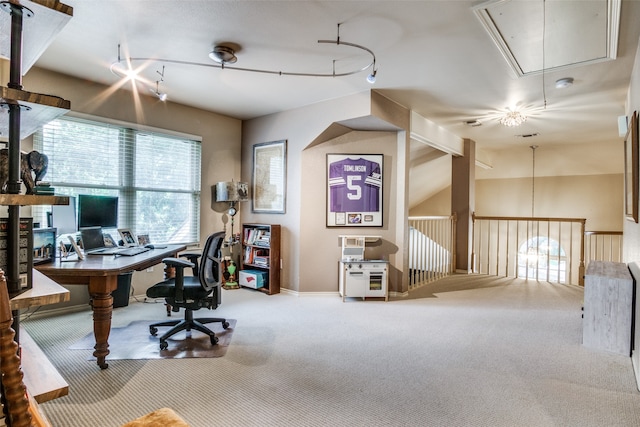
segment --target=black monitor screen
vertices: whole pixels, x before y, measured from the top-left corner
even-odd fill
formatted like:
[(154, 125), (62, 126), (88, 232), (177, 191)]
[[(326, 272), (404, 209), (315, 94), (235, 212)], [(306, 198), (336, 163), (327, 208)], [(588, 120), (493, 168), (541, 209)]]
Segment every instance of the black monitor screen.
[(77, 200), (78, 204), (78, 228), (90, 227), (95, 226), (100, 226), (104, 228), (117, 228), (118, 208), (118, 198), (111, 196), (79, 195)]

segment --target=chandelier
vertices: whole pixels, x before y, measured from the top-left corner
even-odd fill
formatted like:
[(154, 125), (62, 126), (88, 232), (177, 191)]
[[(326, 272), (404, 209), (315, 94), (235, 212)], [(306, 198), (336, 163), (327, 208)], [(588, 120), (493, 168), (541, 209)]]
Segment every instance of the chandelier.
[(526, 121), (526, 116), (519, 111), (515, 110), (508, 110), (500, 119), (500, 123), (505, 126), (510, 127), (515, 127), (519, 126)]

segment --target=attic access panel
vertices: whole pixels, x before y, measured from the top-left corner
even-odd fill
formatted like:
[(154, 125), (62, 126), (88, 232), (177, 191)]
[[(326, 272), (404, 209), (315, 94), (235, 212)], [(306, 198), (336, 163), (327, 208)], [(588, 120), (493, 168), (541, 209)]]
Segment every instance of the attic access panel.
[(526, 1), (492, 0), (474, 7), (473, 10), (513, 71), (520, 77), (551, 70), (556, 70), (616, 59), (617, 50), (621, 0), (592, 0), (586, 1), (566, 0)]

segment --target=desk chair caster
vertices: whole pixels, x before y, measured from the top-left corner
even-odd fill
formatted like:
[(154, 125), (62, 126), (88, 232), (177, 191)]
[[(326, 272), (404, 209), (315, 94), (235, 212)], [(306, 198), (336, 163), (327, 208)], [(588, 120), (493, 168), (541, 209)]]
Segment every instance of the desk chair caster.
[[(205, 327), (200, 327), (199, 321), (197, 323), (191, 326), (195, 329), (207, 334), (210, 338), (211, 345), (216, 345), (219, 340), (214, 333), (209, 330)], [(165, 350), (168, 348), (168, 344), (166, 340), (173, 333), (169, 332), (160, 338), (159, 343), (160, 350)], [(164, 325), (160, 324), (152, 325), (148, 328), (151, 335), (156, 336), (159, 329), (155, 326), (168, 326), (168, 324), (172, 324), (175, 322), (164, 322), (163, 321)], [(224, 330), (228, 329), (230, 323), (225, 320), (221, 322), (221, 324)], [(191, 328), (188, 328), (187, 331), (191, 331)], [(212, 319), (211, 320), (216, 321), (219, 319)]]

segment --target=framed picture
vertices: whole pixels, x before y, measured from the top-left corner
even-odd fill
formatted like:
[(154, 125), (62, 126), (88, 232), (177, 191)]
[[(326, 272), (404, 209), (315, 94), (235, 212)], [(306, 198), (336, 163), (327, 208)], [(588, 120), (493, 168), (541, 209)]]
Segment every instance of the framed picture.
[(149, 234), (139, 234), (138, 236), (137, 234), (138, 245), (143, 246), (144, 246), (151, 243)]
[(382, 213), (383, 177), (383, 154), (327, 154), (327, 226), (342, 226), (351, 227), (382, 226), (383, 217)]
[(104, 242), (106, 247), (116, 247), (118, 246), (117, 241), (115, 241), (111, 235), (112, 234), (107, 233), (103, 233)]
[(627, 219), (638, 223), (638, 202), (639, 180), (638, 172), (639, 164), (638, 115), (636, 111), (634, 111), (629, 125), (624, 144), (625, 167), (624, 174), (625, 196), (625, 215)]
[(130, 229), (118, 229), (118, 232), (124, 244), (124, 246), (136, 246), (137, 242), (134, 236), (134, 235)]
[(285, 213), (286, 201), (286, 168), (287, 140), (282, 140), (253, 145), (253, 160), (252, 183), (253, 187), (252, 196), (252, 211), (258, 213)]
[(33, 265), (38, 265), (44, 263), (53, 262), (56, 254), (56, 228), (42, 228), (38, 229), (33, 229)]

